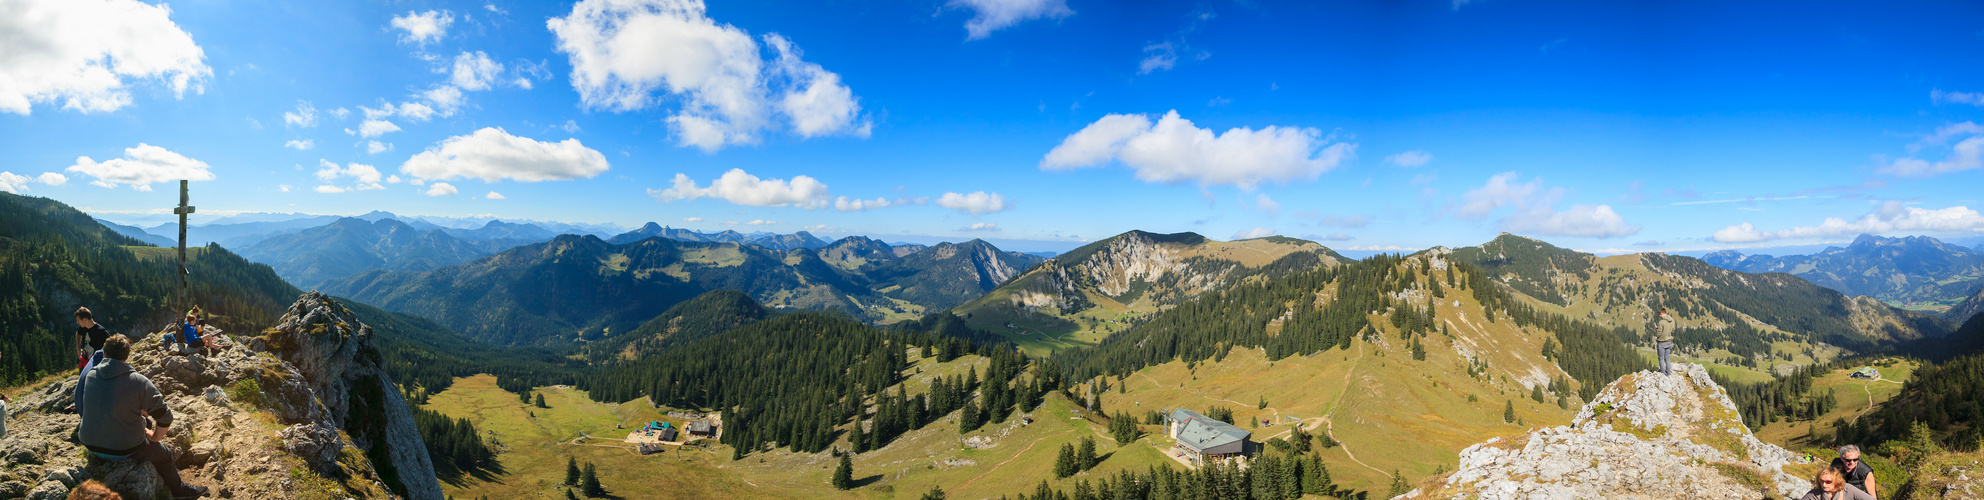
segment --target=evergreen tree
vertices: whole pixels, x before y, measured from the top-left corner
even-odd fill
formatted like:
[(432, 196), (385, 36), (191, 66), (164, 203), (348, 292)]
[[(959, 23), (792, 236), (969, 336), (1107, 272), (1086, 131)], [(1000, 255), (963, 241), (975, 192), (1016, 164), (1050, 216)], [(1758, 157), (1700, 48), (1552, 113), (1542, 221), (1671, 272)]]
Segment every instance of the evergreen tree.
[(1504, 419), (1505, 423), (1513, 423), (1516, 419), (1515, 412), (1513, 406), (1512, 400), (1510, 400), (1505, 404)]
[(527, 405), (531, 403), (531, 393), (527, 390), (525, 391), (519, 392), (520, 399), (522, 403)]
[(541, 393), (535, 394), (535, 400), (534, 405), (539, 408), (548, 408), (544, 397)]
[(944, 491), (939, 487), (933, 487), (933, 489), (922, 496), (919, 500), (945, 500), (946, 497)]
[(868, 445), (870, 441), (864, 433), (863, 426), (858, 417), (849, 432), (849, 440), (852, 453), (862, 453), (868, 450)]
[(565, 495), (567, 500), (579, 500), (573, 490), (568, 488), (564, 490)]
[(581, 477), (581, 488), (585, 496), (592, 498), (604, 497), (607, 493), (597, 478), (596, 470), (594, 464), (588, 462), (583, 469)]
[(1077, 471), (1078, 465), (1076, 461), (1076, 454), (1072, 444), (1063, 444), (1058, 453), (1054, 467), (1054, 471), (1056, 478), (1063, 478), (1071, 476)]
[(959, 420), (960, 424), (960, 433), (965, 434), (977, 429), (981, 425), (979, 411), (975, 402), (967, 400), (963, 404), (963, 410)]
[(1405, 478), (1404, 478), (1396, 468), (1392, 476), (1392, 482), (1390, 488), (1390, 494), (1386, 497), (1396, 497), (1404, 494), (1411, 489)]
[(1082, 440), (1076, 455), (1079, 470), (1084, 471), (1091, 469), (1097, 465), (1098, 459), (1095, 439), (1091, 436), (1085, 436)]
[(1335, 491), (1333, 481), (1327, 467), (1318, 454), (1310, 454), (1310, 464), (1307, 468), (1311, 476), (1304, 482), (1304, 493), (1320, 495), (1332, 495)]
[(568, 457), (568, 464), (564, 484), (568, 486), (577, 486), (580, 482), (581, 471), (576, 461), (575, 457)]
[(843, 454), (839, 464), (834, 473), (831, 479), (831, 484), (835, 489), (842, 490), (847, 490), (853, 487), (853, 476), (851, 458), (851, 454)]

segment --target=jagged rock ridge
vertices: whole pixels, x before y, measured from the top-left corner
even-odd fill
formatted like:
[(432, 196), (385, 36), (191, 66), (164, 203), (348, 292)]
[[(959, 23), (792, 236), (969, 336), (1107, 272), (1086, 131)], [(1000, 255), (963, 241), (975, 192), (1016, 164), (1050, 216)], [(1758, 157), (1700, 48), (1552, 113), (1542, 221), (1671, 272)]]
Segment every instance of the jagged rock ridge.
[(1562, 499), (1585, 498), (1677, 498), (1756, 499), (1770, 493), (1794, 497), (1809, 489), (1809, 481), (1784, 473), (1781, 468), (1797, 459), (1787, 450), (1758, 440), (1744, 427), (1734, 403), (1701, 365), (1681, 364), (1672, 376), (1650, 371), (1629, 374), (1612, 383), (1585, 405), (1571, 425), (1541, 429), (1511, 440), (1495, 439), (1463, 449), (1456, 472), (1430, 482), (1434, 485), (1398, 498)]
[[(301, 297), (274, 327), (255, 337), (233, 337), (244, 344), (209, 356), (168, 354), (158, 343), (158, 334), (135, 340), (130, 364), (156, 384), (176, 415), (169, 443), (184, 480), (211, 488), (215, 498), (321, 498), (328, 493), (340, 498), (407, 498), (424, 500), (444, 498), (410, 410), (383, 370), (381, 353), (373, 346), (370, 328), (358, 322), (350, 310), (314, 291)], [(159, 492), (149, 464), (87, 460), (71, 433), (80, 421), (74, 410), (75, 378), (65, 378), (30, 391), (16, 400), (7, 438), (0, 439), (0, 457), (9, 467), (0, 474), (0, 498), (60, 499), (84, 479), (102, 479), (126, 498), (156, 498)]]

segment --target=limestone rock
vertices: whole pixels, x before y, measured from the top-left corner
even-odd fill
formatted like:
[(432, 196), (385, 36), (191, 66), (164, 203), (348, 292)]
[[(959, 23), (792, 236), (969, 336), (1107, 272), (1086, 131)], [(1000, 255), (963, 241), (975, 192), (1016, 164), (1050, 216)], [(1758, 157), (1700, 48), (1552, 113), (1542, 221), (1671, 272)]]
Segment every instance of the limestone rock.
[[(160, 478), (155, 468), (148, 463), (136, 460), (104, 460), (92, 457), (89, 461), (88, 472), (90, 476), (102, 482), (110, 489), (126, 499), (149, 499), (161, 497), (170, 497), (167, 487)], [(67, 495), (68, 487), (61, 489), (63, 495)]]
[(1770, 493), (1794, 497), (1809, 489), (1809, 482), (1782, 472), (1781, 468), (1797, 459), (1789, 451), (1757, 440), (1741, 422), (1736, 406), (1700, 365), (1681, 364), (1673, 376), (1647, 371), (1627, 375), (1607, 387), (1582, 408), (1572, 425), (1542, 429), (1506, 442), (1493, 440), (1463, 449), (1457, 469), (1415, 498), (1479, 498), (1484, 500), (1606, 498), (1656, 499), (1670, 498), (1755, 499)]

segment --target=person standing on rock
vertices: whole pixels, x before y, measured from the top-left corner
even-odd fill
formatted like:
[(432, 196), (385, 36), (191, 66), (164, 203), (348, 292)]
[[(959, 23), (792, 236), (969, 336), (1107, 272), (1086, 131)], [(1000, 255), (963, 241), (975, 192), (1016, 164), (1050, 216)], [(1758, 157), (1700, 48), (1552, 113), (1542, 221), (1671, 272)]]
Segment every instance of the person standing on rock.
[[(159, 442), (169, 435), (174, 416), (157, 387), (144, 375), (136, 372), (128, 362), (131, 346), (130, 340), (121, 334), (106, 339), (102, 352), (104, 359), (85, 375), (89, 382), (76, 403), (81, 419), (78, 429), (78, 439), (91, 453), (105, 460), (133, 459), (151, 463), (176, 500), (203, 497), (208, 489), (183, 482), (173, 462), (173, 451)], [(147, 416), (154, 425), (147, 428)]]
[(1871, 498), (1876, 497), (1877, 493), (1877, 482), (1870, 466), (1861, 460), (1861, 451), (1856, 445), (1848, 444), (1837, 449), (1840, 456), (1831, 462), (1832, 467), (1842, 472), (1846, 483), (1863, 491)]
[[(93, 315), (87, 307), (79, 307), (74, 314), (78, 328), (75, 338), (75, 349), (78, 354), (78, 368), (87, 370), (87, 365), (93, 353), (103, 348), (104, 343), (111, 334), (99, 324), (93, 321)], [(84, 349), (87, 344), (88, 350)]]
[(1661, 307), (1658, 311), (1658, 317), (1655, 323), (1654, 334), (1661, 373), (1672, 375), (1670, 359), (1673, 348), (1675, 321), (1668, 315), (1667, 308)]
[(7, 429), (6, 425), (9, 415), (6, 403), (12, 400), (4, 394), (0, 394), (0, 439), (4, 439), (7, 434)]
[(1839, 467), (1833, 466), (1820, 471), (1814, 479), (1814, 488), (1799, 499), (1801, 500), (1876, 500), (1873, 496), (1848, 483)]

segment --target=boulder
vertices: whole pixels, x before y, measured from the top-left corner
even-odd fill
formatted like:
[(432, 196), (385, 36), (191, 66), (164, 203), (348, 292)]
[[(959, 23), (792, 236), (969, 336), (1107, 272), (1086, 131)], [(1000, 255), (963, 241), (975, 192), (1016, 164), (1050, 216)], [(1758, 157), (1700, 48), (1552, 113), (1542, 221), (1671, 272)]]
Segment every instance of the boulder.
[(293, 425), (283, 430), (281, 436), (288, 450), (315, 467), (324, 468), (335, 462), (344, 445), (336, 429), (320, 423), (310, 423)]
[[(154, 468), (148, 463), (137, 460), (104, 460), (91, 455), (86, 470), (88, 476), (98, 480), (127, 500), (142, 499), (170, 498), (169, 490)], [(69, 488), (62, 488), (62, 494), (66, 495)]]

